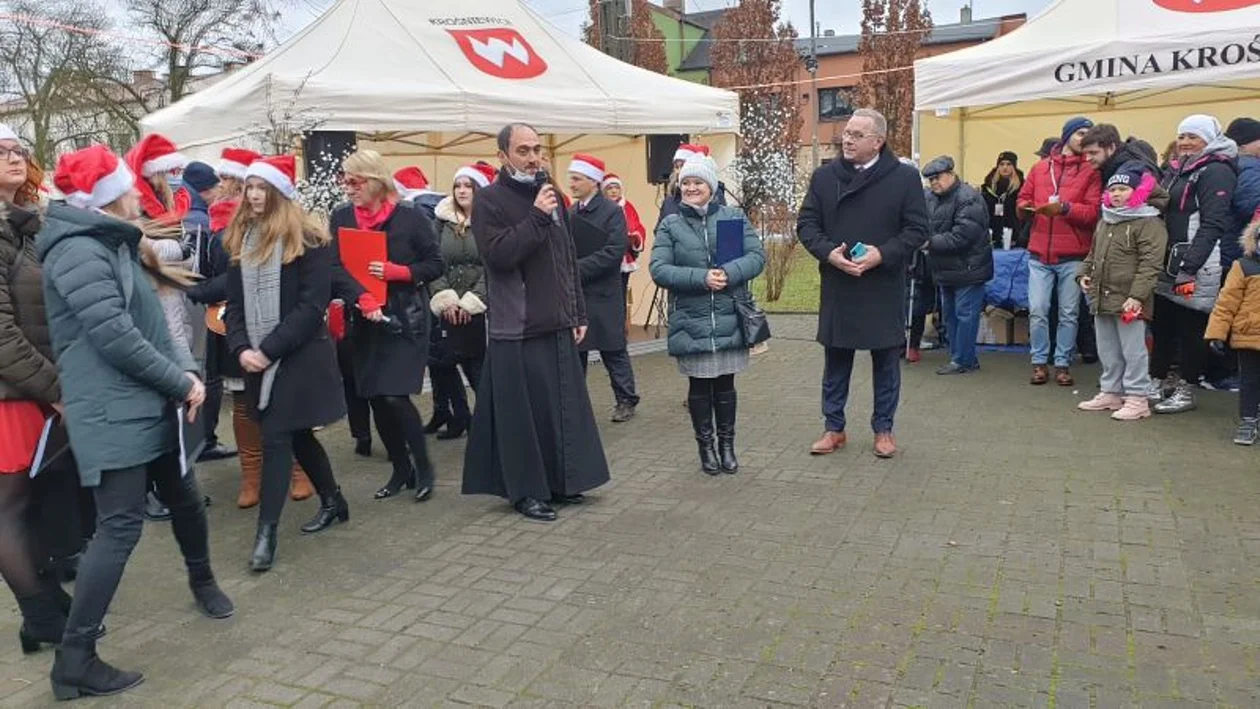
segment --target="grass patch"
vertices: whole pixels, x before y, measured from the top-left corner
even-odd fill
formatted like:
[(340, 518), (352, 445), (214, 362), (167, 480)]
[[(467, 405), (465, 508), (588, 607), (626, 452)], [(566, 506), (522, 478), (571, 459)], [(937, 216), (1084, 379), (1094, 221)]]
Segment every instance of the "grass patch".
[(819, 309), (820, 285), (820, 274), (818, 268), (818, 262), (802, 245), (797, 245), (791, 257), (790, 269), (786, 278), (781, 296), (777, 301), (770, 302), (765, 299), (765, 287), (764, 276), (752, 282), (752, 291), (758, 303), (767, 313), (816, 313)]

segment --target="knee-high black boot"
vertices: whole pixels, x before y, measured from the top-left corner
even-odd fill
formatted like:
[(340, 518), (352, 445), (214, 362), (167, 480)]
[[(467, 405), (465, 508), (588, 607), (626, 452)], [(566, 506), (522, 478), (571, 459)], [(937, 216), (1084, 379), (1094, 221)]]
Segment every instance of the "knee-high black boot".
[(721, 471), (715, 445), (713, 421), (713, 398), (710, 394), (703, 395), (692, 395), (687, 398), (688, 408), (692, 421), (695, 437), (697, 442), (702, 471), (710, 475), (716, 475)]
[(739, 464), (735, 454), (734, 444), (737, 406), (737, 393), (732, 391), (714, 393), (714, 408), (718, 445), (718, 454), (722, 471), (728, 474), (733, 474), (738, 471)]

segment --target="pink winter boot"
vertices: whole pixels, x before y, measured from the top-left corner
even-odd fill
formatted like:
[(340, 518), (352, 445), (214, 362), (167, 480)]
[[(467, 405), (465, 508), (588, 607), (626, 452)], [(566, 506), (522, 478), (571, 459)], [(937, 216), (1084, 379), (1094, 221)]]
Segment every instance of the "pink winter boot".
[(1123, 400), (1123, 407), (1116, 411), (1111, 416), (1112, 419), (1122, 421), (1135, 421), (1150, 417), (1151, 413), (1149, 402), (1145, 395), (1140, 396), (1126, 396)]
[(1118, 394), (1104, 392), (1100, 392), (1091, 399), (1078, 403), (1078, 409), (1085, 411), (1119, 411), (1126, 401)]

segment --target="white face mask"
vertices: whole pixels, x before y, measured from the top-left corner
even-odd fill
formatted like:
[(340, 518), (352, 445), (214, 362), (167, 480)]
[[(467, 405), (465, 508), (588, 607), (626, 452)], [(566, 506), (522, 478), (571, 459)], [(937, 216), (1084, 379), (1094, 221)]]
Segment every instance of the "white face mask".
[(509, 176), (514, 180), (523, 184), (531, 184), (535, 183), (535, 175), (518, 170), (509, 163), (506, 165)]

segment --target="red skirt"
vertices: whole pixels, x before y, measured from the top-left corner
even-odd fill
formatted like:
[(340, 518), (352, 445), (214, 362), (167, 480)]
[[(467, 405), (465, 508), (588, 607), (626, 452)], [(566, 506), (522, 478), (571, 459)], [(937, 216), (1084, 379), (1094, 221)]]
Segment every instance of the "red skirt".
[(46, 417), (41, 405), (33, 401), (18, 401), (0, 400), (0, 474), (10, 474), (27, 473), (35, 455)]

